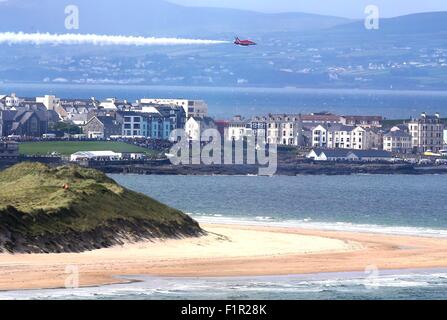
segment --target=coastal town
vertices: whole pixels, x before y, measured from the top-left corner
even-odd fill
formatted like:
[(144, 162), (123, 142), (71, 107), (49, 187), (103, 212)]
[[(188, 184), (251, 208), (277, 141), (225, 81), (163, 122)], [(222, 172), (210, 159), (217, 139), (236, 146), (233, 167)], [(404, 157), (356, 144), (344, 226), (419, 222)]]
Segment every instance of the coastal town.
[[(258, 143), (277, 146), (279, 150), (292, 150), (298, 161), (333, 162), (402, 162), (420, 165), (447, 165), (447, 120), (439, 114), (422, 113), (419, 117), (392, 120), (376, 115), (340, 115), (324, 112), (305, 114), (275, 114), (259, 115), (248, 118), (233, 116), (228, 119), (215, 119), (209, 115), (207, 102), (201, 100), (146, 98), (133, 102), (111, 98), (102, 101), (95, 99), (65, 99), (50, 95), (30, 98), (17, 96), (13, 93), (8, 95), (0, 95), (0, 160), (13, 162), (38, 156), (48, 159), (60, 158), (70, 162), (93, 161), (144, 161), (148, 154), (143, 150), (152, 150), (151, 160), (166, 160), (170, 148), (174, 142), (171, 133), (175, 129), (184, 129), (189, 142), (207, 142), (201, 140), (204, 131), (214, 129), (220, 133), (223, 140), (233, 143), (253, 139)], [(35, 154), (21, 151), (21, 145), (59, 141), (82, 142), (103, 141), (104, 149), (89, 150), (84, 147), (63, 156), (56, 148)], [(139, 147), (120, 152), (107, 148), (106, 142), (114, 141)]]

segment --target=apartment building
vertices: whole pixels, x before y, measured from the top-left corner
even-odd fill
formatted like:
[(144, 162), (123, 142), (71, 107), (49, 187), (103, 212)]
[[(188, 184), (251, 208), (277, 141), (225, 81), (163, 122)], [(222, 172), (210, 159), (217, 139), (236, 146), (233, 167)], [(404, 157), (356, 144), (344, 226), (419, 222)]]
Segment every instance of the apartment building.
[(379, 116), (342, 116), (341, 119), (341, 123), (348, 126), (359, 126), (365, 128), (381, 128), (382, 126), (383, 117)]
[(327, 148), (328, 146), (328, 130), (327, 126), (323, 125), (317, 125), (317, 126), (312, 129), (311, 128), (312, 135), (311, 142), (311, 146), (317, 148)]
[(61, 102), (61, 100), (55, 96), (53, 95), (46, 95), (42, 97), (36, 97), (36, 102), (38, 103), (42, 103), (47, 109), (48, 110), (55, 110), (60, 106)]
[(312, 147), (335, 149), (353, 149), (362, 150), (381, 149), (382, 143), (380, 133), (374, 130), (365, 128), (358, 126), (348, 126), (337, 124), (332, 125), (319, 125), (312, 129)]
[(408, 132), (401, 130), (391, 130), (383, 135), (383, 150), (394, 153), (403, 154), (408, 154), (412, 152), (412, 136)]
[(206, 102), (202, 100), (173, 99), (165, 99), (150, 98), (146, 99), (142, 99), (137, 102), (143, 104), (150, 104), (170, 106), (178, 106), (183, 108), (186, 114), (187, 120), (191, 117), (198, 117), (202, 118), (208, 116), (208, 106)]
[(24, 99), (20, 99), (15, 93), (10, 94), (12, 95), (1, 95), (0, 98), (0, 104), (7, 108), (7, 109), (12, 108), (18, 107), (19, 105), (23, 100)]
[(256, 116), (251, 119), (244, 119), (240, 116), (235, 116), (232, 120), (228, 122), (226, 137), (225, 138), (230, 141), (238, 141), (244, 139), (248, 139), (253, 137), (256, 139), (260, 139), (264, 142), (266, 142), (267, 130), (267, 117), (260, 116)]
[(412, 137), (412, 147), (414, 151), (419, 152), (425, 152), (429, 151), (434, 152), (438, 152), (443, 149), (443, 140), (445, 125), (441, 121), (439, 113), (437, 113), (434, 115), (427, 115), (426, 113), (422, 113), (419, 119), (414, 119), (408, 123), (409, 132)]
[(201, 118), (199, 117), (191, 117), (186, 123), (185, 127), (185, 131), (187, 136), (190, 141), (202, 141), (202, 135), (204, 131), (209, 129), (213, 129), (217, 130), (217, 127), (212, 118), (208, 117)]
[(342, 124), (342, 119), (340, 116), (328, 113), (311, 113), (313, 114), (305, 115), (301, 115), (301, 120), (303, 125), (306, 126), (326, 125), (335, 124)]
[(267, 131), (266, 138), (267, 143), (288, 146), (301, 146), (303, 143), (303, 133), (302, 131), (303, 127), (302, 122), (301, 115), (287, 115), (289, 114), (273, 115), (272, 114), (267, 117), (266, 130)]
[(229, 141), (239, 141), (252, 135), (251, 125), (250, 120), (244, 119), (240, 116), (234, 116), (232, 120), (228, 122), (228, 126), (226, 135), (225, 139)]
[(133, 112), (122, 112), (123, 120), (122, 135), (125, 137), (148, 137), (148, 125), (147, 116), (141, 113)]

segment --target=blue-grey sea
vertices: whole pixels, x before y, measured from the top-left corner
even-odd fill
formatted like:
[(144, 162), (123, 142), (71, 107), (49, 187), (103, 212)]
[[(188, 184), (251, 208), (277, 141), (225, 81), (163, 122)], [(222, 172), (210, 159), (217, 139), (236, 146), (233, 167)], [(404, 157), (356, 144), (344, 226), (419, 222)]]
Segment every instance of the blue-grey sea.
[(295, 88), (258, 88), (236, 87), (185, 87), (130, 85), (84, 85), (62, 84), (30, 84), (0, 83), (0, 95), (14, 92), (21, 97), (31, 97), (52, 94), (62, 98), (78, 98), (89, 99), (93, 97), (99, 100), (114, 97), (132, 102), (138, 99), (151, 97), (197, 99), (204, 99), (209, 105), (210, 115), (218, 118), (227, 119), (235, 115), (251, 116), (272, 113), (307, 113), (324, 111), (347, 115), (381, 115), (387, 118), (407, 119), (412, 116), (417, 116), (422, 112), (447, 114), (447, 91), (358, 90), (352, 89), (317, 89)]
[[(409, 176), (399, 175), (381, 175), (269, 177), (245, 176), (160, 176), (110, 175), (118, 182), (129, 188), (146, 194), (188, 213), (201, 222), (238, 223), (354, 231), (438, 237), (447, 238), (447, 177), (443, 175)], [(137, 275), (127, 278), (140, 281), (133, 283), (92, 288), (4, 292), (0, 292), (0, 299), (200, 299), (447, 299), (447, 269), (385, 271), (368, 269), (364, 272), (236, 278), (158, 278)], [(371, 257), (372, 265), (375, 257)]]

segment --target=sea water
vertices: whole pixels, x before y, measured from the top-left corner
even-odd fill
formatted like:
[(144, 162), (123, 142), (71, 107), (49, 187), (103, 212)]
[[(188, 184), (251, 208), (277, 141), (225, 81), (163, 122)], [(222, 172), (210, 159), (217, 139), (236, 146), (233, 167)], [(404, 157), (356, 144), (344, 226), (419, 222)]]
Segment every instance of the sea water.
[(32, 97), (52, 94), (62, 98), (76, 98), (89, 99), (93, 97), (102, 100), (107, 98), (114, 97), (131, 102), (143, 98), (173, 98), (196, 99), (204, 100), (208, 103), (210, 115), (219, 118), (228, 119), (237, 114), (245, 116), (264, 115), (271, 113), (306, 113), (326, 111), (338, 114), (357, 115), (381, 115), (387, 118), (407, 119), (412, 116), (419, 116), (423, 111), (432, 114), (439, 112), (443, 115), (447, 115), (447, 91), (431, 91), (375, 90), (335, 89), (281, 88), (214, 87), (184, 87), (162, 86), (126, 85), (84, 85), (62, 84), (32, 84), (0, 83), (0, 95), (14, 92), (20, 97)]
[[(201, 222), (210, 222), (312, 228), (333, 230), (413, 235), (418, 236), (447, 237), (447, 177), (439, 175), (414, 176), (392, 175), (315, 176), (279, 177), (232, 176), (164, 176), (110, 175), (118, 182), (129, 188), (146, 194), (188, 213)], [(138, 275), (124, 277), (131, 283), (89, 288), (0, 292), (0, 299), (223, 299), (447, 299), (447, 269), (429, 269), (425, 270), (384, 270), (343, 273), (259, 277), (189, 278), (150, 277)]]

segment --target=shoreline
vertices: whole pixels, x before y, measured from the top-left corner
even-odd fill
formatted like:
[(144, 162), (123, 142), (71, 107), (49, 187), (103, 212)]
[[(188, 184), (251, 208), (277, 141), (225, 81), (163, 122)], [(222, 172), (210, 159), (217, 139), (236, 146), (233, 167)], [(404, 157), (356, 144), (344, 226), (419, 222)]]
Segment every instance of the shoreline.
[(202, 224), (211, 234), (205, 237), (188, 239), (145, 242), (75, 254), (40, 254), (22, 255), (0, 254), (0, 291), (64, 288), (67, 277), (66, 266), (76, 266), (79, 270), (80, 287), (90, 287), (131, 282), (121, 278), (135, 275), (178, 278), (199, 277), (243, 277), (301, 275), (321, 273), (362, 272), (369, 267), (376, 267), (383, 270), (426, 269), (447, 268), (447, 239), (385, 234), (315, 230), (309, 229), (240, 225)]
[[(447, 175), (447, 165), (438, 165), (434, 164), (424, 165), (420, 165), (405, 163), (377, 162), (331, 162), (333, 161), (312, 162), (301, 160), (297, 160), (294, 155), (286, 153), (280, 156), (277, 169), (273, 176), (335, 176), (368, 175), (393, 175), (410, 176)], [(239, 165), (234, 164), (226, 165), (206, 165), (202, 164), (196, 165), (187, 164), (183, 165), (176, 165), (170, 164), (168, 159), (162, 159), (158, 160), (136, 161), (91, 161), (80, 165), (90, 168), (99, 170), (107, 174), (163, 175), (182, 176), (259, 176), (259, 170), (264, 166), (243, 164)], [(53, 166), (57, 166), (73, 164), (56, 157), (36, 156), (38, 157), (22, 156), (18, 160), (12, 161), (0, 161), (0, 168), (4, 169), (15, 164), (23, 162), (41, 162)]]
[[(417, 166), (409, 164), (377, 163), (360, 163), (326, 162), (324, 163), (294, 163), (287, 165), (279, 164), (274, 176), (339, 176), (362, 175), (366, 174), (371, 175), (396, 175), (411, 176), (434, 175), (447, 175), (447, 166)], [(258, 176), (260, 167), (256, 165), (183, 165), (179, 166), (171, 165), (158, 165), (154, 166), (150, 165), (120, 165), (100, 164), (90, 163), (89, 167), (100, 170), (107, 174), (126, 174), (149, 175), (201, 176)]]

